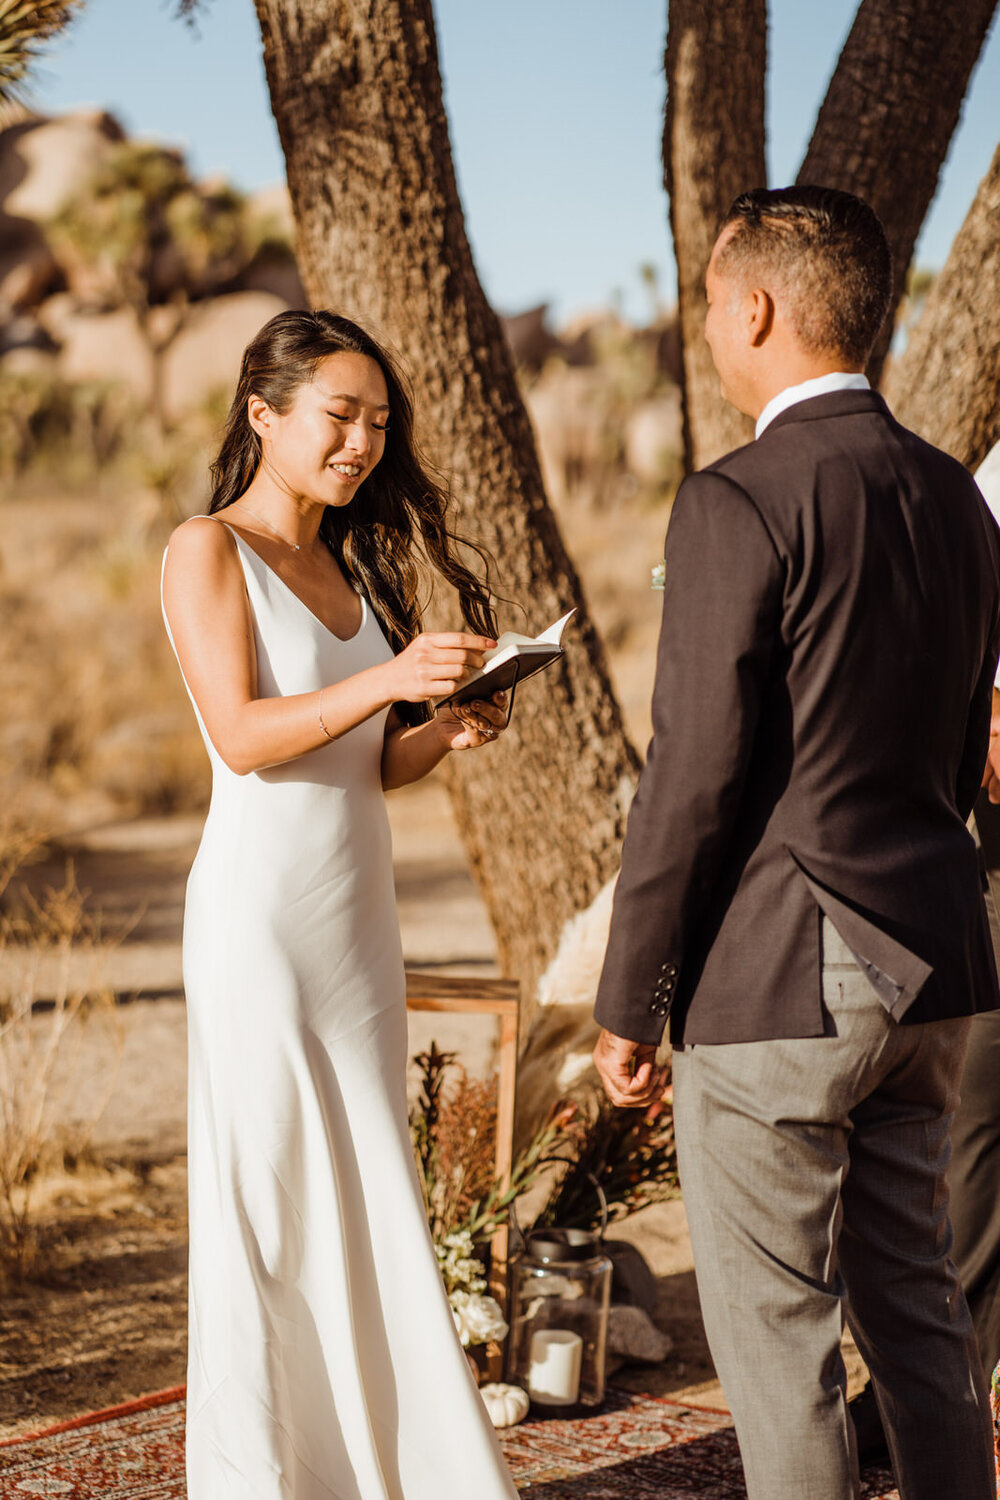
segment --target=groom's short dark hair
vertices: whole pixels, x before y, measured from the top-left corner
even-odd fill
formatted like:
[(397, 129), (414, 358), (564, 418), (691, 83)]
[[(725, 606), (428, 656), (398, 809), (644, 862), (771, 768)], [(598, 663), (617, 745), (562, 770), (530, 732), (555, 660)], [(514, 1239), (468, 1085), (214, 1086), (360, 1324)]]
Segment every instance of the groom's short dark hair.
[(856, 196), (831, 188), (804, 185), (780, 189), (755, 189), (737, 196), (719, 230), (737, 226), (716, 260), (717, 273), (738, 282), (758, 285), (782, 294), (796, 334), (810, 353), (834, 354), (857, 366), (865, 365), (888, 310), (892, 288), (891, 255), (883, 227), (871, 207)]

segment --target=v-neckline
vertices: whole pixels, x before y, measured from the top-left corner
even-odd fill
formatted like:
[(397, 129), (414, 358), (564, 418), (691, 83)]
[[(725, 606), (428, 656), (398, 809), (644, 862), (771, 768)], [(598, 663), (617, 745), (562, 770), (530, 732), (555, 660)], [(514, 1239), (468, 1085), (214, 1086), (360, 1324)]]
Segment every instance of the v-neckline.
[(212, 516), (209, 519), (217, 519), (231, 532), (238, 544), (242, 543), (261, 564), (313, 620), (332, 637), (342, 644), (348, 644), (356, 640), (364, 628), (369, 613), (366, 598), (360, 591), (356, 591), (361, 602), (362, 617), (358, 627), (350, 637), (342, 637), (324, 622), (282, 577), (278, 571), (243, 537), (238, 533), (234, 527), (220, 517)]

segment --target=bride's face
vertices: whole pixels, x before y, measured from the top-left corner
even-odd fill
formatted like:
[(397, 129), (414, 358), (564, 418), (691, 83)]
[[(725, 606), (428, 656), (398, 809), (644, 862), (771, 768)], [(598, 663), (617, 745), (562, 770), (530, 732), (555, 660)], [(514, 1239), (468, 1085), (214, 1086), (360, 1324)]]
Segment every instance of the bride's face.
[(260, 401), (255, 411), (251, 400), (250, 419), (261, 438), (264, 464), (294, 497), (325, 505), (346, 506), (383, 455), (389, 412), (387, 383), (379, 365), (366, 355), (342, 351), (327, 357), (318, 365), (311, 381), (298, 387), (288, 411), (280, 415)]

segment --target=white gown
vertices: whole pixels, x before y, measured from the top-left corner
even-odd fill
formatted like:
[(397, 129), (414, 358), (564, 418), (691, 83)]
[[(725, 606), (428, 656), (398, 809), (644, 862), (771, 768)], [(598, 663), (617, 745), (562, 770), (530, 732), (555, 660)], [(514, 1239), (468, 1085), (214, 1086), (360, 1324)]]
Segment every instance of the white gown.
[[(210, 811), (188, 884), (184, 928), (184, 979), (188, 1009), (190, 1230), (187, 1468), (189, 1500), (516, 1500), (516, 1493), (461, 1349), (430, 1240), (408, 1137), (405, 1079), (407, 1033), (403, 968), (380, 766), (385, 713), (379, 713), (335, 741), (285, 765), (241, 777), (227, 769), (201, 727), (214, 772)], [(348, 641), (336, 637), (234, 531), (253, 616), (260, 696), (306, 693), (389, 659), (391, 651), (366, 600), (360, 630)]]

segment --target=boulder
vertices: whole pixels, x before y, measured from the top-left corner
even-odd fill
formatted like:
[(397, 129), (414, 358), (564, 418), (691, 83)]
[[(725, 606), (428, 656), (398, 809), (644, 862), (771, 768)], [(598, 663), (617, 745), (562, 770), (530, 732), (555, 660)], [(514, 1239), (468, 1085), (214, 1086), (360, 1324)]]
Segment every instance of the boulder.
[(526, 404), (535, 430), (546, 489), (557, 506), (590, 475), (600, 470), (606, 461), (605, 441), (607, 390), (605, 377), (598, 367), (569, 368), (549, 365), (526, 393)]
[(35, 309), (47, 293), (60, 281), (60, 271), (57, 261), (40, 230), (26, 221), (12, 220), (0, 211), (0, 242), (3, 246), (0, 256), (0, 316)]
[(46, 298), (35, 311), (35, 317), (57, 345), (61, 345), (65, 340), (67, 328), (80, 313), (80, 309), (73, 295), (65, 290)]
[(250, 196), (247, 201), (248, 216), (262, 234), (294, 244), (295, 226), (289, 191), (285, 183), (278, 183), (259, 190)]
[(681, 408), (680, 390), (674, 387), (661, 395), (651, 397), (640, 403), (628, 417), (624, 432), (625, 463), (630, 473), (641, 482), (652, 485), (663, 485), (680, 476), (682, 447)]
[(655, 1312), (658, 1300), (658, 1288), (656, 1279), (648, 1263), (638, 1248), (626, 1240), (605, 1239), (603, 1247), (613, 1262), (612, 1298), (615, 1303), (637, 1306), (651, 1316)]
[(656, 1327), (647, 1313), (637, 1306), (623, 1305), (612, 1305), (609, 1316), (607, 1351), (609, 1357), (651, 1364), (661, 1363), (673, 1348), (673, 1339)]
[(55, 119), (29, 118), (0, 131), (0, 314), (33, 309), (62, 282), (62, 270), (46, 239), (44, 225), (74, 190), (91, 174), (115, 142), (123, 138), (120, 125), (103, 110), (83, 110)]
[(102, 313), (68, 313), (61, 318), (58, 337), (62, 346), (59, 358), (59, 374), (69, 382), (96, 381), (119, 382), (127, 385), (137, 405), (150, 402), (153, 388), (153, 357), (136, 315), (132, 308), (120, 308), (114, 311)]
[(27, 377), (34, 381), (48, 383), (56, 377), (58, 370), (58, 360), (55, 354), (35, 345), (19, 345), (0, 353), (0, 374)]
[(253, 291), (232, 293), (193, 305), (183, 328), (166, 352), (163, 367), (163, 391), (164, 413), (168, 421), (177, 421), (188, 412), (203, 406), (221, 392), (230, 396), (237, 380), (242, 353), (247, 343), (271, 317), (288, 308), (283, 300), (267, 292)]
[(562, 349), (560, 341), (547, 326), (548, 304), (544, 303), (520, 313), (501, 317), (500, 323), (515, 365), (532, 373), (538, 372), (551, 354), (560, 353)]
[(0, 205), (8, 215), (42, 224), (56, 213), (105, 158), (112, 146), (125, 138), (118, 120), (102, 109), (85, 109), (52, 119), (30, 120), (0, 132)]
[(265, 244), (255, 254), (246, 268), (240, 274), (238, 278), (240, 290), (264, 292), (279, 298), (290, 308), (307, 309), (310, 303), (302, 283), (294, 257), (291, 252), (279, 245)]
[(48, 332), (36, 318), (26, 314), (19, 314), (8, 321), (0, 330), (0, 352), (5, 353), (16, 350), (29, 349), (36, 350), (53, 355), (57, 346)]
[(239, 289), (268, 292), (281, 298), (290, 308), (309, 308), (311, 303), (304, 289), (295, 259), (295, 224), (287, 184), (281, 183), (260, 190), (246, 199), (245, 213), (252, 239), (258, 246), (249, 263), (238, 275)]

